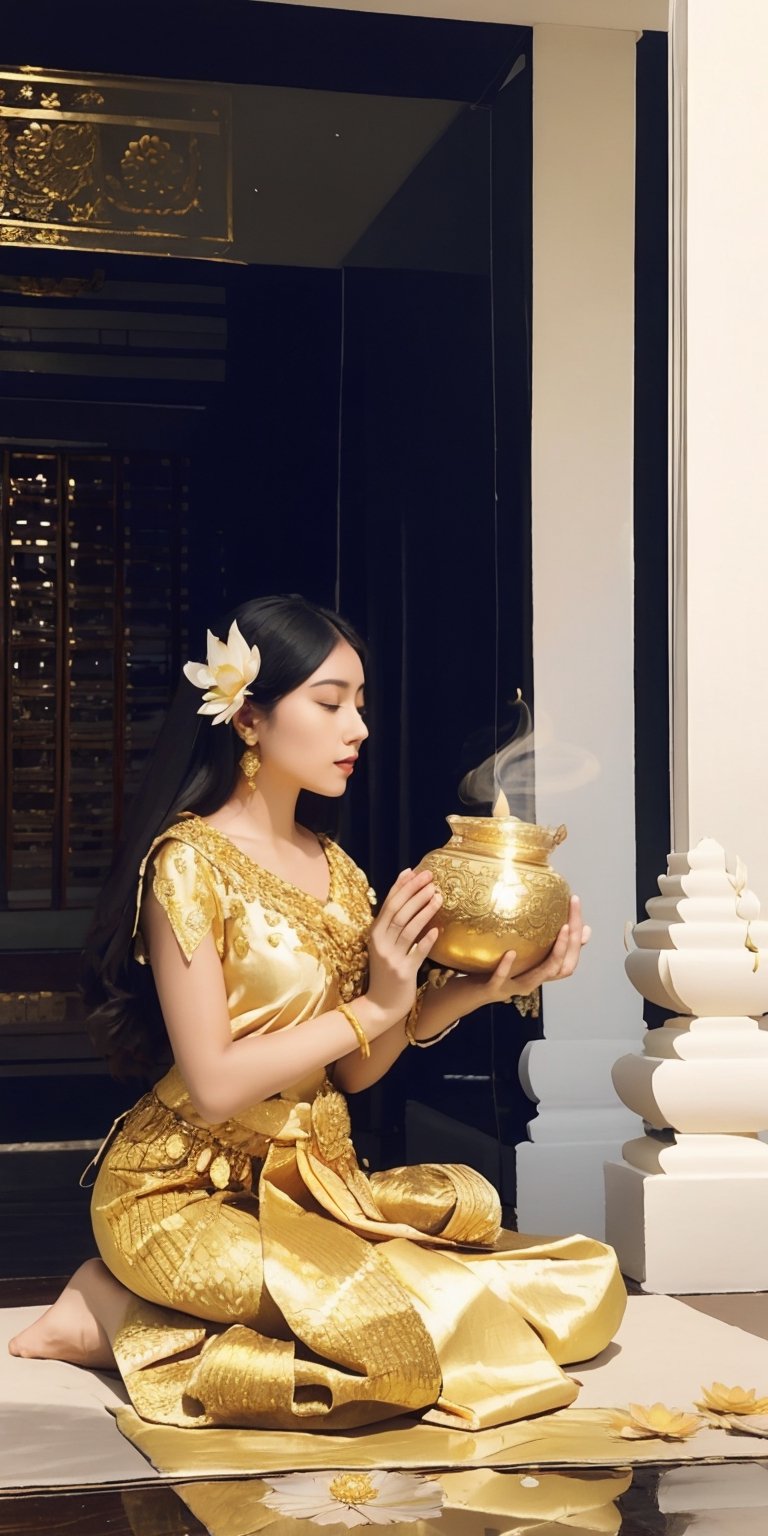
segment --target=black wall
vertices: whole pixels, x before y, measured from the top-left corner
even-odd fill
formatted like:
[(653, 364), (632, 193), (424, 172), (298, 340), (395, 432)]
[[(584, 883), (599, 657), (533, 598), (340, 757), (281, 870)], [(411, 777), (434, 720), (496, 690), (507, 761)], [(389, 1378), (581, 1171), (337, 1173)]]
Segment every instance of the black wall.
[[(470, 272), (350, 267), (346, 272), (292, 268), (242, 267), (74, 252), (3, 251), (0, 272), (52, 274), (103, 268), (107, 280), (224, 285), (229, 338), (224, 385), (113, 381), (97, 389), (86, 377), (18, 376), (5, 431), (156, 446), (165, 424), (193, 460), (189, 530), (192, 631), (200, 633), (224, 607), (259, 592), (289, 589), (332, 604), (336, 579), (338, 508), (341, 533), (341, 606), (371, 643), (371, 742), (345, 803), (342, 839), (383, 894), (401, 867), (448, 837), (443, 817), (455, 809), (465, 738), (505, 719), (518, 685), (531, 697), (530, 616), (530, 61), (499, 96), (498, 86), (530, 38), (522, 29), (411, 21), (228, 0), (216, 9), (167, 2), (110, 17), (110, 32), (95, 24), (96, 9), (83, 5), (33, 18), (14, 16), (4, 38), (7, 63), (34, 62), (54, 67), (454, 97), (475, 104), (462, 136), (462, 180), (452, 179), (449, 155), (440, 161), (435, 196), (466, 197), (465, 223), (477, 229)], [(358, 1123), (380, 1138), (383, 1157), (399, 1156), (405, 1095), (488, 1129), (507, 1117), (506, 1141), (520, 1137), (530, 1108), (515, 1078), (517, 1055), (525, 1033), (512, 1009), (495, 1021), (489, 1010), (432, 1053), (410, 1051), (386, 1083), (356, 1106)], [(47, 1135), (87, 1136), (105, 1129), (107, 1095), (70, 1077), (66, 1098), (16, 1079), (8, 1135), (35, 1136), (34, 1105), (39, 1107)], [(477, 1081), (456, 1084), (445, 1076), (465, 1072)]]
[[(667, 108), (667, 35), (645, 32), (637, 48), (636, 263), (635, 346), (635, 643), (637, 910), (642, 918), (646, 901), (657, 892), (657, 876), (665, 870), (670, 843), (669, 734), (667, 410), (668, 391)], [(646, 1018), (651, 1025), (663, 1022), (664, 1011), (646, 1003)]]

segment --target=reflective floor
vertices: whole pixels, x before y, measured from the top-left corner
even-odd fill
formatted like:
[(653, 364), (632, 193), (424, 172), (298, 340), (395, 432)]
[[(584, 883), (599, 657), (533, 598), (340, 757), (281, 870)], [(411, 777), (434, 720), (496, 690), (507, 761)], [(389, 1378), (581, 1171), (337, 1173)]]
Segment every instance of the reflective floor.
[[(313, 1517), (288, 1514), (286, 1503), (297, 1491), (280, 1492), (276, 1478), (268, 1507), (260, 1480), (139, 1487), (0, 1499), (0, 1536), (42, 1535), (113, 1536), (255, 1536), (256, 1531), (278, 1536), (343, 1535), (347, 1530), (388, 1527), (393, 1536), (522, 1536), (550, 1536), (578, 1532), (585, 1536), (764, 1536), (768, 1530), (768, 1461), (744, 1463), (651, 1467), (597, 1474), (576, 1469), (560, 1472), (461, 1473), (461, 1488), (454, 1479), (424, 1479), (434, 1507), (418, 1513), (407, 1492), (400, 1508), (393, 1501), (388, 1508), (358, 1503), (357, 1513), (339, 1521), (329, 1513), (322, 1486), (300, 1492), (300, 1497), (315, 1496)], [(339, 1473), (311, 1478), (317, 1484), (339, 1479)], [(444, 1495), (441, 1509), (435, 1510), (434, 1488)], [(346, 1488), (346, 1493), (359, 1496), (366, 1488)]]

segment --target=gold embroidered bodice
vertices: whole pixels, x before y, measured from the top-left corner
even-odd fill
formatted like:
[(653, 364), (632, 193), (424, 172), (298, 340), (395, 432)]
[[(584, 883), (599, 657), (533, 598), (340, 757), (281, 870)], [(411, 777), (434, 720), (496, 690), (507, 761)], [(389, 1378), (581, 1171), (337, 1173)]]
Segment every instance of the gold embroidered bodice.
[[(292, 1027), (362, 993), (367, 980), (367, 940), (375, 897), (363, 872), (339, 846), (326, 836), (319, 838), (329, 867), (329, 895), (324, 902), (258, 865), (224, 834), (196, 815), (187, 815), (154, 840), (140, 869), (135, 921), (136, 957), (141, 964), (151, 962), (140, 922), (147, 872), (151, 870), (153, 892), (165, 910), (182, 951), (188, 960), (210, 930), (222, 963), (233, 1038)], [(175, 1068), (158, 1087), (165, 1102), (194, 1119)], [(317, 1085), (314, 1080), (295, 1084), (296, 1098), (307, 1096)]]

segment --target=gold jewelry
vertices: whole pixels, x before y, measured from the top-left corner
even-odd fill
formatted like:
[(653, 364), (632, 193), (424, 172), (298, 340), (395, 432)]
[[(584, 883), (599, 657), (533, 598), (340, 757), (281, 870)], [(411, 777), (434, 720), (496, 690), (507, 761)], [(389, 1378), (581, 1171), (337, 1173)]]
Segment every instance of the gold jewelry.
[(421, 1049), (429, 1048), (439, 1043), (451, 1032), (456, 1028), (461, 1021), (459, 1018), (449, 1024), (439, 1033), (425, 1040), (421, 1040), (410, 1036), (406, 1030), (407, 1037), (410, 1044)]
[(514, 995), (502, 1001), (506, 1004), (513, 1003), (521, 1017), (525, 1017), (529, 1015), (534, 1018), (538, 1018), (540, 1011), (541, 995), (540, 988), (536, 987), (530, 994)]
[(415, 1001), (404, 1022), (404, 1031), (408, 1044), (423, 1049), (428, 1048), (444, 1039), (461, 1022), (459, 1018), (447, 1025), (441, 1032), (424, 1040), (417, 1039), (415, 1030), (424, 997), (429, 989), (441, 989), (457, 973), (451, 969), (434, 968), (429, 971), (427, 980), (419, 986)]
[(335, 1006), (352, 1028), (357, 1039), (361, 1055), (365, 1058), (370, 1057), (370, 1043), (361, 1023), (349, 1006), (342, 1001)]
[(433, 984), (429, 978), (418, 989), (414, 1004), (405, 1020), (404, 1031), (408, 1044), (422, 1049), (428, 1048), (440, 1042), (458, 1025), (461, 1019), (457, 1019), (449, 1024), (439, 1033), (425, 1040), (421, 1040), (416, 1037), (415, 1028), (426, 992)]
[(255, 779), (262, 766), (261, 756), (257, 742), (252, 746), (246, 748), (240, 759), (239, 766), (250, 788), (254, 787)]
[(447, 984), (458, 973), (454, 970), (449, 968), (437, 967), (433, 967), (428, 973), (428, 982), (431, 987), (438, 990)]
[(409, 1044), (414, 1046), (420, 1044), (415, 1035), (415, 1028), (421, 1008), (424, 996), (430, 983), (426, 980), (417, 989), (415, 1000), (404, 1021), (404, 1033)]

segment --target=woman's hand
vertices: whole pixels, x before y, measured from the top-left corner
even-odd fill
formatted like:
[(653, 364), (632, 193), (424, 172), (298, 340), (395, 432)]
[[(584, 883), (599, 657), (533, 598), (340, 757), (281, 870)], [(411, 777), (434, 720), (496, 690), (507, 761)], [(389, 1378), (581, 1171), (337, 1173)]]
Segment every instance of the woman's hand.
[(576, 969), (582, 949), (591, 936), (591, 929), (582, 922), (580, 899), (574, 896), (570, 901), (568, 921), (561, 929), (550, 953), (540, 964), (514, 977), (510, 975), (516, 956), (515, 950), (506, 952), (490, 977), (485, 980), (472, 977), (463, 978), (465, 988), (469, 985), (473, 999), (471, 1006), (473, 1010), (487, 1004), (509, 1002), (513, 997), (528, 995), (537, 989), (543, 982), (568, 978)]
[(393, 1023), (407, 1015), (415, 1000), (417, 971), (436, 941), (439, 929), (430, 925), (443, 902), (429, 870), (416, 871), (406, 870), (400, 875), (385, 899), (371, 929), (368, 942), (369, 974), (368, 998), (391, 1017)]

